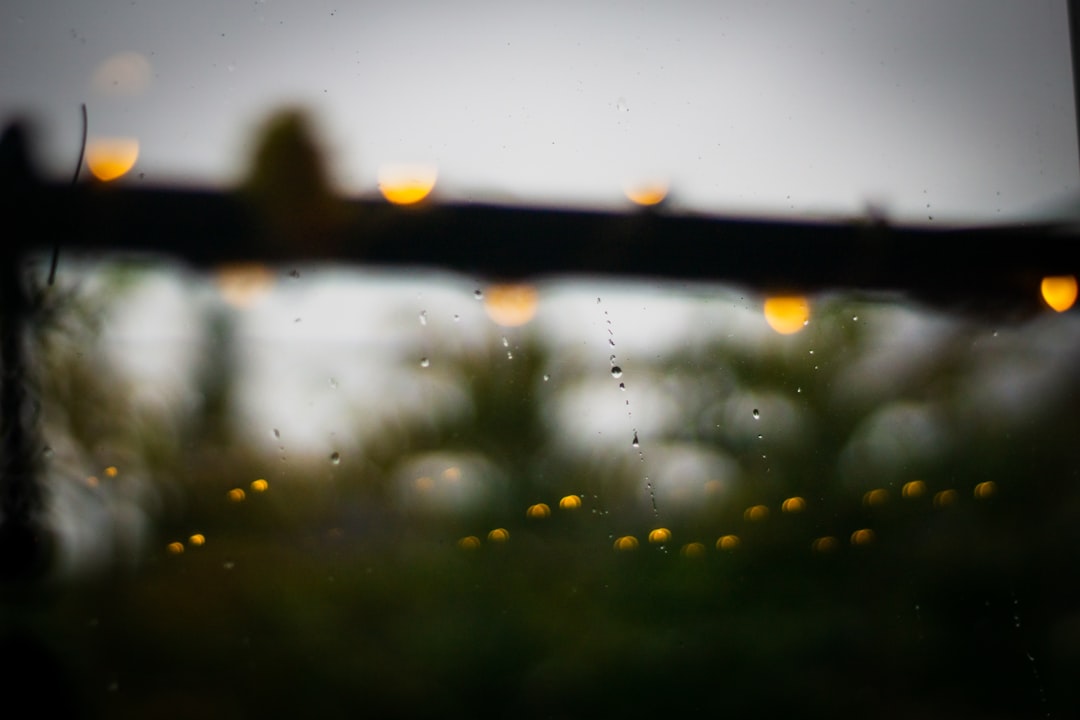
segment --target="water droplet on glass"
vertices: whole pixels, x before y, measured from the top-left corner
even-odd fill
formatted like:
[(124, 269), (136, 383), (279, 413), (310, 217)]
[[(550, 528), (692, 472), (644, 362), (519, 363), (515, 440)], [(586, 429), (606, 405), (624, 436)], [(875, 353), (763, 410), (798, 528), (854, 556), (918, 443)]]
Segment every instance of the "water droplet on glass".
[(504, 348), (509, 346), (509, 342), (507, 338), (508, 337), (503, 336), (501, 339), (502, 344)]
[(454, 314), (453, 317), (453, 321), (455, 322), (459, 322), (460, 320), (460, 315), (458, 314)]
[(340, 464), (340, 454), (335, 451), (330, 456), (330, 462), (334, 465)]
[(611, 369), (611, 373), (614, 378), (620, 378), (623, 374), (622, 370), (620, 366), (613, 366)]
[(608, 342), (610, 346), (614, 347), (615, 343), (613, 339), (609, 339)]
[(760, 440), (763, 439), (763, 435), (762, 434), (758, 434), (756, 438)]
[(427, 325), (427, 314), (426, 310), (422, 310), (419, 314), (419, 321), (422, 327)]
[(46, 445), (42, 451), (42, 455), (46, 458), (50, 458), (53, 456), (54, 452), (51, 446)]
[(756, 420), (760, 419), (760, 413), (759, 411), (756, 407), (752, 412), (753, 418)]
[(275, 439), (280, 439), (280, 433), (279, 429), (273, 427), (272, 432)]
[(633, 436), (632, 442), (632, 446), (636, 448), (640, 446), (640, 444), (637, 432), (635, 429)]
[(300, 274), (298, 270), (294, 269), (289, 272), (290, 277), (295, 279), (300, 277)]
[(857, 322), (858, 320), (858, 315), (854, 315), (852, 318), (853, 322)]
[(338, 385), (337, 381), (332, 377), (330, 378), (329, 379), (329, 386), (333, 389), (337, 389)]
[(618, 386), (621, 391), (625, 391), (625, 383), (620, 382)]
[(474, 298), (479, 301), (484, 299), (484, 294), (482, 290), (478, 289), (474, 291)]
[(428, 358), (427, 357), (423, 357), (420, 361), (420, 366), (423, 368), (427, 368), (430, 366), (430, 362)]
[(513, 357), (512, 351), (507, 351), (507, 359), (512, 361)]
[(611, 365), (615, 365), (616, 363), (616, 356), (612, 353), (609, 357), (609, 361)]

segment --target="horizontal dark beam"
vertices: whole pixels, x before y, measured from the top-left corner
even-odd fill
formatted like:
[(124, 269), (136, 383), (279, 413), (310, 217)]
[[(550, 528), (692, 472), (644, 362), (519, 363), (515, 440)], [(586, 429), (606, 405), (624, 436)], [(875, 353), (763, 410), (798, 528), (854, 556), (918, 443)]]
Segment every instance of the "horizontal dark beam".
[(1071, 228), (1049, 225), (940, 230), (927, 227), (896, 227), (880, 222), (798, 222), (750, 218), (686, 216), (647, 211), (619, 213), (453, 204), (401, 207), (375, 201), (343, 201), (305, 223), (301, 211), (276, 208), (264, 212), (239, 194), (84, 185), (76, 187), (40, 186), (26, 196), (17, 211), (35, 229), (24, 237), (25, 249), (47, 250), (56, 241), (69, 252), (146, 252), (171, 256), (200, 267), (238, 261), (297, 262), (330, 260), (390, 267), (426, 267), (502, 279), (574, 274), (735, 283), (767, 291), (811, 291), (835, 289), (902, 291), (925, 300), (963, 306), (1008, 306), (1033, 302), (1040, 278), (1048, 274), (1080, 274), (1080, 244)]

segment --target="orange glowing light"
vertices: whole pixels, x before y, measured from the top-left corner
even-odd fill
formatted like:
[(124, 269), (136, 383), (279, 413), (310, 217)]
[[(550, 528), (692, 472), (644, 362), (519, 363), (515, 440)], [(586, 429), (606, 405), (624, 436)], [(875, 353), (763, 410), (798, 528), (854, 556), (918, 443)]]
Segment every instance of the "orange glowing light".
[(530, 506), (527, 510), (526, 514), (528, 518), (537, 519), (544, 519), (549, 517), (551, 513), (550, 507), (544, 503), (538, 503)]
[(384, 165), (378, 169), (378, 181), (379, 189), (384, 198), (393, 204), (404, 205), (410, 205), (418, 203), (428, 197), (434, 188), (437, 177), (437, 170), (434, 166), (426, 165)]
[(952, 489), (937, 492), (933, 498), (933, 503), (935, 507), (947, 507), (955, 504), (958, 498), (958, 493)]
[(656, 528), (649, 533), (648, 538), (649, 543), (660, 544), (670, 542), (672, 535), (670, 530), (666, 528)]
[(975, 498), (980, 499), (987, 499), (993, 496), (997, 491), (996, 483), (993, 481), (985, 481), (977, 484), (974, 489), (973, 493)]
[(767, 506), (763, 505), (757, 505), (747, 508), (744, 512), (744, 519), (751, 521), (761, 521), (767, 519), (769, 515), (769, 510)]
[(183, 543), (179, 542), (173, 542), (168, 544), (166, 549), (169, 553), (174, 555), (178, 555), (183, 553), (185, 549)]
[(243, 489), (239, 488), (234, 488), (229, 490), (226, 496), (229, 501), (234, 502), (241, 502), (246, 499), (246, 495)]
[(623, 536), (616, 539), (613, 545), (614, 549), (618, 551), (630, 551), (636, 549), (639, 545), (639, 543), (635, 536)]
[(694, 558), (699, 558), (705, 555), (705, 544), (698, 542), (692, 542), (683, 546), (680, 550), (680, 554), (685, 557)]
[(260, 478), (253, 481), (250, 486), (252, 491), (258, 493), (265, 492), (268, 488), (268, 481)]
[(904, 484), (902, 488), (902, 497), (909, 499), (913, 499), (922, 496), (926, 491), (926, 483), (920, 480), (914, 480)]
[(717, 550), (731, 551), (736, 549), (740, 546), (741, 542), (740, 538), (736, 535), (730, 534), (719, 537), (716, 543)]
[(424, 493), (432, 491), (435, 486), (434, 480), (429, 476), (421, 476), (414, 479), (414, 486), (419, 492)]
[(560, 509), (567, 510), (572, 510), (579, 509), (582, 505), (582, 501), (580, 497), (576, 495), (567, 495), (562, 498), (559, 503)]
[(517, 327), (528, 323), (535, 315), (538, 304), (538, 292), (534, 286), (526, 284), (499, 284), (488, 287), (484, 294), (484, 309), (491, 320), (502, 327)]
[(662, 181), (654, 181), (652, 182), (629, 186), (624, 187), (624, 192), (627, 198), (636, 205), (647, 207), (651, 206), (655, 206), (661, 203), (666, 199), (669, 189), (667, 183)]
[(456, 482), (461, 480), (462, 474), (460, 467), (454, 466), (450, 466), (443, 470), (442, 475), (443, 479), (449, 482)]
[(803, 497), (795, 496), (784, 500), (781, 506), (782, 511), (786, 513), (797, 513), (803, 511), (806, 506), (806, 502)]
[(481, 543), (479, 538), (475, 536), (468, 536), (460, 538), (457, 542), (457, 546), (461, 549), (466, 550), (475, 550), (479, 548)]
[(831, 552), (835, 550), (839, 547), (839, 541), (834, 536), (824, 536), (815, 539), (810, 546), (814, 552), (823, 553)]
[(810, 315), (809, 303), (806, 298), (798, 296), (778, 296), (765, 299), (764, 314), (767, 322), (772, 329), (778, 333), (785, 335), (793, 334), (802, 330), (808, 322)]
[(274, 272), (268, 267), (259, 263), (237, 263), (219, 266), (215, 272), (215, 280), (222, 298), (228, 304), (238, 309), (244, 309), (252, 307), (260, 301), (275, 283)]
[(510, 536), (508, 531), (504, 528), (497, 528), (492, 530), (488, 533), (487, 537), (490, 542), (501, 543), (508, 541)]
[(875, 534), (873, 530), (867, 528), (863, 528), (852, 533), (851, 538), (851, 543), (854, 545), (866, 545), (872, 543), (875, 538)]
[(86, 148), (86, 160), (87, 166), (95, 178), (106, 182), (116, 180), (130, 171), (134, 166), (137, 160), (139, 152), (139, 143), (137, 139), (131, 138), (94, 138), (88, 141)]
[(104, 469), (105, 475), (111, 478), (115, 478), (118, 474), (118, 469), (114, 466), (110, 466)]
[(98, 487), (100, 483), (99, 478), (95, 476), (90, 476), (86, 478), (86, 482), (87, 486), (94, 488)]
[(881, 506), (888, 501), (888, 492), (884, 489), (878, 488), (865, 493), (862, 499), (863, 504), (869, 507)]
[(205, 537), (202, 533), (197, 533), (190, 536), (189, 543), (193, 546), (200, 547), (204, 545), (206, 541)]
[(1064, 312), (1072, 307), (1077, 299), (1078, 289), (1077, 279), (1071, 275), (1053, 276), (1044, 277), (1041, 283), (1041, 294), (1047, 305), (1057, 312)]

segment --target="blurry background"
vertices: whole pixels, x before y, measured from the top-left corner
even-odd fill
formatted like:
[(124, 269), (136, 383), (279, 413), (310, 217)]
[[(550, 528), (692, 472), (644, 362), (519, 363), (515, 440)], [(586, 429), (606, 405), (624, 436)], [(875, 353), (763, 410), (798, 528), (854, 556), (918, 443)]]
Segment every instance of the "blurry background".
[[(391, 273), (340, 265), (231, 265), (201, 273), (160, 259), (62, 256), (56, 286), (45, 288), (46, 259), (30, 257), (26, 277), (43, 302), (33, 337), (50, 523), (61, 542), (49, 583), (1, 587), (0, 648), (19, 668), (0, 677), (2, 694), (87, 717), (317, 715), (562, 717), (733, 712), (821, 717), (990, 717), (1069, 716), (1080, 704), (1073, 682), (1080, 665), (1076, 443), (1080, 346), (1075, 277), (1047, 280), (1039, 311), (1024, 317), (962, 316), (925, 308), (899, 295), (774, 296), (758, 288), (550, 277), (515, 285), (429, 270)], [(1063, 3), (678, 3), (671, 5), (319, 4), (264, 1), (229, 6), (101, 3), (92, 7), (7, 3), (0, 12), (0, 111), (34, 120), (43, 167), (66, 180), (78, 155), (80, 101), (89, 103), (91, 183), (234, 186), (248, 174), (264, 122), (283, 105), (306, 108), (340, 191), (401, 201), (482, 201), (621, 207), (665, 197), (670, 210), (796, 215), (886, 213), (907, 223), (1013, 221), (1042, 213), (1077, 190), (1077, 147)], [(44, 698), (29, 690), (44, 676), (54, 688)]]
[(0, 9), (0, 114), (27, 113), (37, 122), (49, 169), (67, 178), (79, 150), (78, 104), (88, 102), (93, 136), (138, 139), (138, 178), (148, 181), (227, 185), (240, 177), (252, 151), (253, 129), (282, 104), (301, 104), (313, 111), (340, 187), (351, 194), (372, 192), (380, 166), (401, 163), (435, 165), (445, 197), (550, 204), (618, 205), (627, 185), (670, 184), (673, 204), (698, 210), (808, 214), (862, 213), (868, 203), (906, 220), (988, 221), (1015, 217), (1077, 192), (1077, 155), (1065, 3), (1052, 0), (981, 0), (892, 3), (882, 0), (798, 2), (554, 2), (302, 2), (259, 0), (238, 3), (74, 2), (10, 1)]

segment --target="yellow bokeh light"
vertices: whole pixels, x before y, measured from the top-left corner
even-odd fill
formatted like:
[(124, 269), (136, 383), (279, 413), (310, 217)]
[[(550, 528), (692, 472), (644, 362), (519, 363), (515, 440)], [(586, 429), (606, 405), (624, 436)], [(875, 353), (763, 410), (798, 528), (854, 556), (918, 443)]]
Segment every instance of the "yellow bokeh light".
[(110, 466), (105, 468), (104, 472), (107, 477), (113, 478), (117, 477), (118, 473), (118, 468), (114, 466)]
[(437, 177), (437, 169), (430, 165), (384, 165), (378, 169), (378, 183), (379, 189), (384, 198), (393, 204), (404, 205), (410, 205), (418, 203), (430, 195), (435, 185)]
[(502, 327), (516, 327), (524, 325), (534, 318), (538, 304), (538, 291), (534, 286), (526, 284), (498, 284), (488, 287), (484, 292), (484, 308), (486, 313), (491, 320)]
[(632, 202), (637, 205), (646, 207), (658, 205), (666, 199), (669, 191), (668, 183), (663, 181), (654, 181), (651, 182), (628, 186), (624, 187), (624, 192), (627, 198)]
[(174, 555), (178, 555), (183, 553), (185, 549), (183, 543), (179, 542), (173, 542), (168, 544), (166, 549), (169, 553)]
[(706, 548), (704, 544), (700, 542), (692, 542), (682, 546), (680, 550), (680, 554), (686, 557), (697, 558), (704, 556)]
[(784, 500), (781, 506), (782, 511), (786, 513), (797, 513), (803, 511), (806, 506), (806, 502), (804, 498), (798, 496), (794, 496)]
[(1042, 278), (1041, 287), (1041, 295), (1049, 307), (1058, 312), (1063, 312), (1071, 308), (1077, 299), (1078, 285), (1075, 276), (1067, 275), (1063, 276), (1050, 276)]
[(253, 481), (250, 486), (252, 491), (258, 493), (265, 492), (268, 488), (268, 481), (264, 479), (260, 478)]
[(648, 538), (649, 543), (660, 544), (670, 542), (672, 535), (671, 531), (666, 528), (656, 528), (649, 533)]
[(432, 491), (435, 486), (434, 480), (429, 476), (421, 476), (414, 479), (413, 483), (417, 491), (424, 493)]
[(731, 551), (736, 549), (740, 546), (741, 542), (740, 538), (736, 535), (732, 534), (728, 534), (720, 537), (716, 543), (716, 547), (718, 550)]
[(189, 543), (193, 546), (200, 547), (204, 545), (206, 541), (205, 537), (202, 533), (197, 533), (189, 536)]
[(214, 278), (221, 296), (226, 303), (238, 309), (244, 309), (252, 307), (259, 302), (274, 285), (275, 279), (273, 271), (268, 267), (260, 263), (237, 263), (219, 266), (215, 271)]
[(914, 480), (904, 484), (902, 488), (902, 497), (909, 499), (913, 499), (922, 496), (926, 491), (926, 484), (921, 480)]
[(863, 528), (853, 532), (851, 536), (851, 544), (856, 545), (866, 545), (872, 543), (875, 538), (875, 534), (873, 530), (867, 528)]
[(887, 489), (878, 488), (869, 491), (865, 493), (862, 499), (863, 504), (869, 507), (881, 506), (887, 502), (889, 497)]
[(636, 537), (627, 535), (628, 536), (622, 536), (616, 539), (613, 545), (614, 549), (618, 551), (627, 551), (636, 549), (639, 545), (639, 543)]
[(509, 532), (504, 528), (497, 528), (492, 530), (488, 533), (487, 537), (490, 542), (501, 543), (509, 540)]
[(474, 550), (479, 548), (481, 544), (480, 539), (475, 536), (467, 536), (460, 538), (457, 542), (457, 546), (464, 550)]
[(572, 510), (579, 509), (582, 505), (582, 501), (580, 497), (576, 495), (569, 495), (562, 497), (559, 503), (559, 508), (566, 510)]
[(139, 143), (137, 139), (131, 138), (94, 138), (87, 141), (85, 158), (87, 166), (94, 177), (101, 181), (113, 181), (127, 174), (134, 166), (137, 160), (139, 152)]
[(769, 515), (769, 510), (767, 506), (763, 505), (755, 505), (748, 508), (744, 511), (744, 519), (751, 521), (761, 521), (767, 519)]
[(90, 476), (86, 478), (86, 482), (87, 486), (94, 488), (98, 487), (100, 483), (99, 478), (95, 476)]
[(949, 489), (937, 492), (933, 498), (933, 503), (935, 507), (945, 507), (953, 505), (958, 499), (958, 495), (957, 490)]
[(245, 501), (246, 495), (243, 489), (239, 488), (234, 488), (229, 490), (227, 494), (227, 499), (232, 502), (240, 502)]
[(985, 481), (977, 484), (974, 489), (973, 493), (975, 498), (980, 499), (987, 499), (993, 496), (997, 491), (996, 483), (993, 481)]
[(800, 296), (778, 296), (765, 299), (764, 312), (766, 321), (773, 330), (784, 335), (794, 334), (802, 330), (806, 325), (810, 316), (810, 309), (808, 300)]
[(454, 466), (450, 466), (443, 470), (442, 475), (443, 479), (452, 482), (460, 481), (462, 474), (460, 467)]
[(831, 552), (837, 549), (840, 543), (836, 537), (832, 536), (823, 536), (817, 538), (812, 542), (811, 547), (814, 552), (823, 553)]
[(526, 514), (528, 518), (537, 519), (541, 519), (548, 518), (551, 513), (550, 507), (544, 503), (538, 503), (532, 505), (527, 509)]

